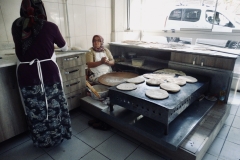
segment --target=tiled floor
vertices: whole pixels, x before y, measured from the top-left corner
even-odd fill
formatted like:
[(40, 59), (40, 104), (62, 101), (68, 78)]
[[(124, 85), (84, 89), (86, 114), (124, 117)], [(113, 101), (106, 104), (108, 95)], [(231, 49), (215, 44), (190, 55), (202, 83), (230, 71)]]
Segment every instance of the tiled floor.
[[(66, 140), (58, 146), (48, 149), (34, 148), (32, 142), (28, 133), (24, 133), (20, 135), (1, 143), (0, 144), (0, 160), (72, 160), (105, 160), (109, 159), (116, 160), (163, 160), (167, 158), (152, 150), (141, 143), (133, 139), (121, 132), (113, 128), (109, 131), (104, 131), (96, 130), (88, 126), (87, 121), (93, 118), (88, 114), (78, 109), (71, 112), (73, 135), (71, 140)], [(240, 92), (235, 95), (232, 91), (230, 94), (229, 103), (233, 104), (230, 114), (223, 127), (203, 158), (205, 160), (240, 160), (240, 111), (239, 107), (240, 101)]]

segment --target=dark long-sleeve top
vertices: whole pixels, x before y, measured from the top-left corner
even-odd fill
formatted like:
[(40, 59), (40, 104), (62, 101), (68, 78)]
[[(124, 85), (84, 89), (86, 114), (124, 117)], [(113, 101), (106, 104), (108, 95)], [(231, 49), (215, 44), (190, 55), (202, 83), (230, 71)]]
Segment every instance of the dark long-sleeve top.
[[(17, 39), (13, 34), (13, 38), (15, 45), (15, 51), (18, 58), (20, 62), (29, 62), (37, 58), (37, 59), (42, 60), (47, 59), (51, 59), (52, 56), (54, 52), (54, 42), (60, 48), (64, 47), (66, 43), (61, 34), (57, 25), (51, 22), (46, 21), (43, 26), (40, 32), (37, 36), (33, 43), (29, 48), (23, 56), (22, 52), (22, 48), (21, 43), (17, 41)], [(34, 65), (25, 64), (21, 64), (19, 65), (17, 74), (18, 76), (18, 82), (20, 87), (26, 86), (30, 86), (40, 84), (37, 67), (37, 63), (32, 64)], [(41, 62), (41, 67), (43, 76), (43, 80), (44, 84), (52, 84), (60, 81), (59, 73), (58, 69), (56, 65), (53, 61), (44, 61), (46, 62)], [(18, 28), (11, 28), (16, 30), (17, 29), (20, 33), (22, 32), (20, 27)], [(15, 27), (17, 26), (12, 26)]]

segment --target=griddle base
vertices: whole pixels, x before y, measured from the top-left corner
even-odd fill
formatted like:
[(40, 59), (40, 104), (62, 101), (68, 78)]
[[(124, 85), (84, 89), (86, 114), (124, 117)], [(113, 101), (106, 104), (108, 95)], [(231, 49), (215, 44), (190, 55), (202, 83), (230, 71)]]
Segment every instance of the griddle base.
[(103, 115), (106, 119), (106, 121), (114, 121), (122, 124), (130, 130), (135, 130), (140, 134), (168, 148), (172, 150), (177, 150), (179, 146), (189, 134), (203, 118), (213, 106), (216, 103), (204, 99), (201, 102), (197, 101), (192, 104), (181, 114), (172, 122), (168, 126), (168, 133), (166, 136), (166, 126), (163, 124), (137, 113), (131, 111), (115, 104), (113, 112), (110, 107), (103, 110), (102, 109)]

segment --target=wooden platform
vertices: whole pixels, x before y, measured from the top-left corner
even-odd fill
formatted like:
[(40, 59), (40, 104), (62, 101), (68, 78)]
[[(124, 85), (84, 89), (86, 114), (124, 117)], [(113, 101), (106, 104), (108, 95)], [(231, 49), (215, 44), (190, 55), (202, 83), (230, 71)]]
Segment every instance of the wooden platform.
[(139, 134), (139, 130), (132, 129), (122, 121), (116, 120), (109, 120), (106, 115), (101, 111), (108, 109), (108, 106), (101, 103), (101, 102), (94, 100), (90, 97), (85, 97), (81, 99), (81, 109), (98, 118), (102, 120), (128, 135), (134, 138), (148, 146), (153, 149), (170, 158), (180, 160), (180, 159), (185, 160), (201, 160), (204, 155), (222, 127), (225, 121), (229, 114), (231, 105), (223, 104), (215, 104), (205, 117), (201, 121), (195, 128), (180, 145), (180, 147), (175, 151), (169, 149), (158, 143), (147, 136), (144, 136), (144, 134)]

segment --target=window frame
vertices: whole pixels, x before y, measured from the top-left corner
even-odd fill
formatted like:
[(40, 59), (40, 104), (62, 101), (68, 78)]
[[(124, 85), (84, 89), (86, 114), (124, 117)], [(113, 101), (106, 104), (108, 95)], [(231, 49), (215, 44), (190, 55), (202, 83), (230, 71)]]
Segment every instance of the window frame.
[[(213, 25), (212, 23), (212, 28), (210, 29), (206, 29), (190, 28), (186, 30), (179, 30), (165, 29), (157, 31), (142, 29), (140, 31), (140, 39), (142, 39), (144, 35), (145, 36), (154, 36), (173, 37), (187, 37), (192, 38), (192, 43), (190, 44), (194, 45), (196, 41), (197, 38), (210, 39), (219, 39), (235, 41), (239, 42), (240, 33), (240, 29), (235, 32), (214, 32), (212, 29), (213, 29)], [(144, 0), (141, 0), (141, 4), (143, 5), (144, 4)], [(215, 8), (215, 13), (216, 11), (217, 6)], [(133, 30), (134, 32), (134, 29), (130, 29)], [(217, 2), (215, 3), (217, 4)], [(168, 16), (167, 18), (169, 18)], [(130, 21), (129, 23), (131, 23)], [(129, 13), (130, 15), (130, 12)]]

